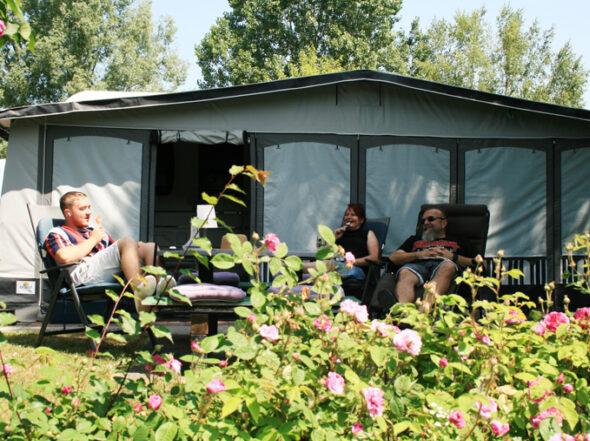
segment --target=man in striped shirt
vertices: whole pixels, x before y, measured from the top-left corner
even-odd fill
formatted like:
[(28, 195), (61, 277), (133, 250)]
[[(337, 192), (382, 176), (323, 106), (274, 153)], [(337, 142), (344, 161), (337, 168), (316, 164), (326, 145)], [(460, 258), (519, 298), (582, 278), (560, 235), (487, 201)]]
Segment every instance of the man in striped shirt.
[(141, 299), (153, 294), (157, 287), (160, 292), (175, 286), (174, 279), (169, 276), (165, 279), (160, 280), (160, 287), (153, 275), (142, 276), (141, 264), (154, 265), (155, 244), (136, 241), (132, 237), (127, 237), (114, 241), (105, 231), (100, 223), (94, 228), (89, 226), (91, 217), (91, 207), (88, 197), (84, 193), (77, 191), (72, 191), (63, 195), (60, 199), (60, 206), (65, 218), (65, 224), (50, 230), (45, 242), (45, 247), (56, 262), (60, 264), (75, 264), (69, 269), (74, 285), (81, 285), (115, 281), (113, 275), (123, 275), (130, 282), (135, 293), (140, 299), (135, 300), (138, 311), (147, 309), (141, 306)]

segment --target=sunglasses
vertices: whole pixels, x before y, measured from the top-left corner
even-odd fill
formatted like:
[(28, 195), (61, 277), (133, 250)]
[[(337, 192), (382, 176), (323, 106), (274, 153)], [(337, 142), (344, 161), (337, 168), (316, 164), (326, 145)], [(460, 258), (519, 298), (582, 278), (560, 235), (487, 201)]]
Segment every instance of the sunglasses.
[(432, 222), (433, 222), (438, 219), (444, 220), (446, 218), (442, 217), (433, 216), (429, 216), (425, 218), (422, 218), (422, 222), (424, 223), (425, 221)]

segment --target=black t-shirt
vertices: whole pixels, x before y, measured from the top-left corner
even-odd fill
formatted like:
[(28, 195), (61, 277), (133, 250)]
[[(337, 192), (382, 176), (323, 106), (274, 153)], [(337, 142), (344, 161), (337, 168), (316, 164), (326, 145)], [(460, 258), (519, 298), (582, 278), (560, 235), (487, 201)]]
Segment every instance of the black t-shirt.
[(414, 252), (436, 247), (442, 247), (450, 251), (459, 255), (472, 258), (475, 257), (475, 252), (470, 242), (462, 238), (451, 237), (447, 237), (430, 241), (423, 240), (420, 236), (412, 235), (398, 248), (406, 252)]
[(368, 230), (361, 227), (360, 229), (354, 230), (346, 230), (340, 238), (336, 242), (337, 244), (342, 246), (347, 252), (351, 252), (356, 258), (361, 258), (367, 256), (369, 253), (367, 246)]

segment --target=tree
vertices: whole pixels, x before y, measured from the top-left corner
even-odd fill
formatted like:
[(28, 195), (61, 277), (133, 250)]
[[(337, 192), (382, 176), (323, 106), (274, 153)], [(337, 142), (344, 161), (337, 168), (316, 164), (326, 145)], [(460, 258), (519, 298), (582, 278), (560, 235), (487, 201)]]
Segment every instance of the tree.
[(79, 91), (89, 89), (101, 89), (135, 91), (167, 91), (177, 88), (185, 79), (187, 66), (170, 47), (176, 30), (170, 17), (155, 26), (152, 21), (150, 2), (130, 0), (23, 0), (23, 9), (36, 36), (35, 53), (26, 52), (22, 47), (5, 46), (1, 49), (0, 66), (0, 105), (6, 107), (43, 102), (61, 101)]
[(453, 23), (436, 19), (425, 33), (420, 30), (419, 23), (416, 19), (406, 40), (409, 47), (410, 56), (408, 60), (410, 75), (421, 78), (505, 95), (575, 107), (583, 106), (583, 94), (588, 75), (582, 64), (581, 58), (574, 54), (568, 42), (554, 54), (552, 50), (554, 35), (553, 29), (542, 31), (536, 20), (528, 29), (524, 29), (523, 11), (504, 7), (496, 20), (496, 32), (484, 21), (486, 10), (482, 8), (471, 13), (457, 12)]
[(232, 11), (223, 14), (196, 48), (196, 53), (203, 78), (199, 83), (200, 88), (219, 87), (285, 78), (307, 73), (364, 68), (377, 69), (386, 67), (391, 70), (403, 69), (403, 62), (396, 54), (392, 29), (397, 20), (396, 16), (401, 6), (401, 0), (352, 1), (348, 0), (229, 0)]

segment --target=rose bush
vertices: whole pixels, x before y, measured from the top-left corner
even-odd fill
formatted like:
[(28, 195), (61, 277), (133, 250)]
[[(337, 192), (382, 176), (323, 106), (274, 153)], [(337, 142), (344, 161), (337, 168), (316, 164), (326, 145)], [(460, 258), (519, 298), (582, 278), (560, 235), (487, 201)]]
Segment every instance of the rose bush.
[[(9, 376), (19, 357), (8, 358), (0, 351), (4, 381), (0, 393), (0, 405), (8, 411), (0, 422), (0, 429), (7, 439), (129, 439), (182, 440), (320, 440), (509, 439), (515, 440), (590, 439), (590, 375), (588, 311), (557, 313), (534, 309), (527, 318), (522, 308), (534, 306), (520, 293), (499, 297), (497, 302), (480, 301), (475, 294), (483, 285), (497, 292), (502, 278), (518, 275), (513, 271), (486, 278), (480, 271), (467, 271), (457, 280), (471, 286), (472, 300), (455, 295), (436, 296), (428, 309), (412, 304), (396, 304), (385, 318), (370, 320), (366, 306), (339, 296), (340, 275), (330, 271), (320, 262), (340, 252), (330, 229), (320, 226), (318, 231), (326, 243), (308, 280), (299, 281), (297, 275), (303, 264), (276, 235), (257, 236), (243, 243), (231, 235), (232, 254), (211, 257), (210, 263), (223, 269), (240, 264), (251, 277), (251, 308), (235, 307), (238, 320), (224, 333), (191, 343), (191, 353), (176, 360), (172, 355), (139, 351), (130, 355), (114, 389), (94, 375), (105, 353), (96, 352), (93, 366), (80, 366), (80, 372), (65, 374), (54, 368), (44, 368), (44, 380), (32, 385), (13, 385)], [(155, 313), (141, 312), (138, 318), (119, 310), (111, 320), (132, 336), (150, 327), (155, 334), (171, 338), (167, 329), (154, 325)], [(260, 279), (259, 266), (264, 263), (269, 266), (275, 291)], [(262, 182), (266, 172), (232, 167), (232, 177), (242, 172)], [(88, 335), (100, 342), (105, 338), (122, 338), (116, 334), (99, 335), (89, 330)], [(144, 367), (145, 376), (127, 376), (132, 367)], [(3, 326), (14, 320), (13, 315), (2, 313), (0, 321)], [(42, 348), (43, 355), (51, 366), (51, 353)], [(205, 238), (199, 238), (199, 246), (210, 249)], [(205, 197), (214, 204), (220, 198)], [(146, 268), (159, 275), (160, 269)], [(92, 317), (99, 324), (103, 318)]]

